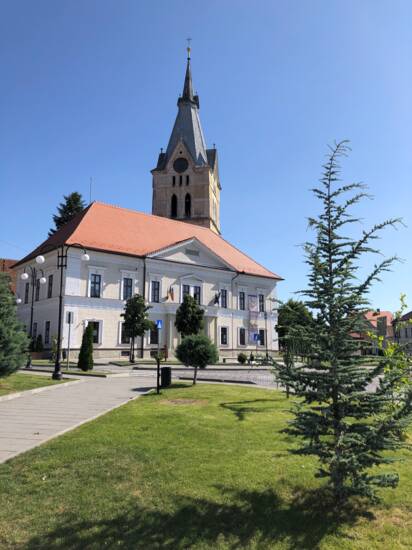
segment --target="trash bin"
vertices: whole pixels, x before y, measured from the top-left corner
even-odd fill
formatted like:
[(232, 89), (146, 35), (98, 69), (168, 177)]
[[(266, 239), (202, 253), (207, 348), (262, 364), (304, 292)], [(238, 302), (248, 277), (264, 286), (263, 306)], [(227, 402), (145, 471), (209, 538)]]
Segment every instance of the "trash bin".
[(168, 387), (171, 385), (172, 377), (172, 371), (171, 367), (162, 367), (161, 370), (161, 387), (163, 388)]

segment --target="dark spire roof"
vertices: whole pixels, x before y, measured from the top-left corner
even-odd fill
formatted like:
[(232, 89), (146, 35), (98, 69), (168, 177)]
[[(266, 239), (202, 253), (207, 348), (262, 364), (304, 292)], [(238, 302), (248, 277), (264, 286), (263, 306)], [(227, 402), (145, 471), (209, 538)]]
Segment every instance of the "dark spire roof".
[(189, 101), (193, 102), (194, 100), (192, 80), (190, 60), (190, 51), (188, 51), (188, 53), (186, 71), (184, 83), (183, 93), (180, 99), (184, 101)]
[(199, 100), (197, 95), (194, 95), (193, 90), (190, 55), (190, 48), (188, 48), (188, 53), (186, 70), (182, 97), (178, 98), (178, 112), (166, 151), (160, 155), (157, 168), (164, 166), (173, 153), (178, 143), (183, 142), (192, 157), (195, 164), (199, 166), (206, 165), (208, 161), (206, 150), (206, 145), (199, 117)]

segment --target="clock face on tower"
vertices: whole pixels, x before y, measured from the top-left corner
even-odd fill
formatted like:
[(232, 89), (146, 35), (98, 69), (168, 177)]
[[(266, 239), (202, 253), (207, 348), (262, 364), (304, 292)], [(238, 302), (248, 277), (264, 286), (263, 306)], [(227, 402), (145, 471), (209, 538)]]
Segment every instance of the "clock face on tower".
[(188, 166), (188, 162), (185, 158), (181, 157), (179, 157), (174, 161), (173, 166), (174, 170), (178, 173), (182, 173), (187, 170)]

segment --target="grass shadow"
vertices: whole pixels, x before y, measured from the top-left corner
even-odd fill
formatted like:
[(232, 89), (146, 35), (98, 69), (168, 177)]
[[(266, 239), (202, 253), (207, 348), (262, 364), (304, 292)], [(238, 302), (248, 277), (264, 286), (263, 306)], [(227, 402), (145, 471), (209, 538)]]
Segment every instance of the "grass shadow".
[(234, 402), (221, 403), (219, 407), (232, 411), (238, 419), (240, 421), (245, 420), (246, 415), (252, 413), (258, 413), (267, 412), (273, 410), (277, 408), (277, 406), (267, 407), (257, 406), (253, 406), (250, 404), (259, 403), (278, 403), (278, 399), (255, 399), (253, 400), (249, 400)]
[(33, 538), (25, 546), (26, 550), (52, 549), (99, 549), (103, 547), (126, 549), (184, 549), (199, 545), (203, 547), (220, 547), (224, 541), (226, 548), (245, 548), (251, 546), (258, 548), (271, 548), (280, 543), (284, 548), (316, 549), (327, 535), (336, 534), (343, 537), (342, 528), (354, 525), (360, 517), (371, 517), (359, 506), (353, 505), (337, 509), (330, 505), (326, 491), (303, 492), (297, 487), (292, 503), (286, 503), (272, 490), (239, 490), (217, 485), (221, 497), (216, 501), (200, 498), (176, 496), (173, 500), (174, 510), (144, 507), (137, 502), (125, 501), (125, 510), (120, 514), (103, 519), (85, 521), (67, 515), (61, 516), (62, 522), (53, 530)]

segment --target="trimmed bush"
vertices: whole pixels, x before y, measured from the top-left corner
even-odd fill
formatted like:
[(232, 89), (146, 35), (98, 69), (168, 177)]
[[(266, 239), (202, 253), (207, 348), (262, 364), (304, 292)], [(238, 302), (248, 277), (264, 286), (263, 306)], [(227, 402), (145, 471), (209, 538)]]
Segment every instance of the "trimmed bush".
[(241, 352), (238, 355), (237, 359), (240, 364), (244, 365), (246, 363), (247, 359), (247, 355), (245, 353)]
[(80, 351), (78, 359), (78, 368), (84, 371), (92, 370), (94, 365), (93, 364), (93, 328), (90, 323), (86, 328), (83, 334), (82, 342)]
[(176, 349), (176, 357), (186, 366), (190, 366), (194, 368), (193, 384), (196, 384), (197, 374), (198, 368), (204, 368), (209, 364), (214, 364), (218, 362), (219, 357), (217, 348), (206, 335), (202, 334), (186, 336)]

